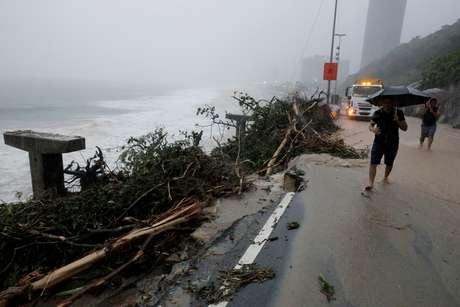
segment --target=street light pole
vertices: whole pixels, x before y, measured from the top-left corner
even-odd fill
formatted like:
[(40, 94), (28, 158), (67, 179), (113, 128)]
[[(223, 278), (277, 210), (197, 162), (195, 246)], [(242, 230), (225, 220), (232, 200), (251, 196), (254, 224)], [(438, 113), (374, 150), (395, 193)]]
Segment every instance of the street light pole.
[[(335, 34), (336, 23), (337, 13), (337, 8), (338, 0), (335, 0), (334, 19), (333, 23), (332, 36), (331, 48), (330, 55), (330, 61), (328, 62), (332, 63), (333, 61), (334, 46)], [(330, 101), (331, 84), (331, 80), (328, 80), (327, 98), (327, 102), (329, 105)]]
[[(336, 56), (336, 61), (339, 66), (338, 71), (340, 71), (340, 61), (341, 43), (342, 37), (346, 36), (346, 34), (336, 33), (335, 36), (337, 36), (339, 39), (338, 45), (336, 49), (337, 49)], [(335, 81), (335, 85), (334, 94), (337, 95), (337, 87), (339, 79), (338, 76), (340, 75), (338, 75), (336, 80)]]

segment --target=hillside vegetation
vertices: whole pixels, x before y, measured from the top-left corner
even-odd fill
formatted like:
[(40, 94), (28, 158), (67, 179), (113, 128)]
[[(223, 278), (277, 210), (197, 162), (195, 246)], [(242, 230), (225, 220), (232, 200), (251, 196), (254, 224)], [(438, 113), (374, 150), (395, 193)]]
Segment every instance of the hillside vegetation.
[(383, 58), (374, 62), (363, 68), (356, 74), (349, 77), (343, 84), (348, 87), (355, 79), (363, 77), (372, 77), (384, 79), (387, 85), (407, 85), (419, 81), (425, 78), (423, 85), (429, 87), (435, 86), (440, 87), (445, 87), (459, 80), (460, 25), (460, 19), (452, 25), (443, 26), (442, 29), (423, 38), (417, 37), (406, 43), (400, 45)]
[(457, 85), (460, 81), (460, 49), (455, 51), (444, 57), (439, 58), (430, 63), (424, 70), (422, 75), (423, 79), (422, 86), (425, 88), (441, 87), (445, 87), (449, 85)]

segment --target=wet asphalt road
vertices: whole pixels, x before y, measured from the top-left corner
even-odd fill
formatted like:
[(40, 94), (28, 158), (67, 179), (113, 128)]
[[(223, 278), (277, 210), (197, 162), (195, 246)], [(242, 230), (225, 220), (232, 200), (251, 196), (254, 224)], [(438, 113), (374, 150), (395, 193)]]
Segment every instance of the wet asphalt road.
[[(305, 177), (309, 180), (307, 189), (297, 194), (271, 236), (279, 238), (275, 241), (268, 242), (256, 259), (257, 264), (273, 268), (277, 278), (262, 284), (249, 285), (238, 293), (229, 306), (438, 306), (460, 306), (460, 131), (441, 125), (432, 152), (417, 149), (419, 122), (415, 119), (408, 119), (409, 131), (401, 134), (400, 150), (390, 184), (377, 183), (375, 191), (365, 198), (360, 192), (366, 182), (367, 168), (341, 168), (318, 165), (308, 165)], [(341, 124), (345, 128), (343, 134), (348, 143), (360, 146), (370, 145), (373, 137), (366, 131), (367, 123), (343, 120)], [(336, 288), (336, 300), (328, 304), (324, 295), (320, 293), (318, 279), (321, 273)], [(287, 230), (286, 223), (296, 220), (301, 226), (296, 230)], [(378, 178), (384, 169), (380, 168)]]

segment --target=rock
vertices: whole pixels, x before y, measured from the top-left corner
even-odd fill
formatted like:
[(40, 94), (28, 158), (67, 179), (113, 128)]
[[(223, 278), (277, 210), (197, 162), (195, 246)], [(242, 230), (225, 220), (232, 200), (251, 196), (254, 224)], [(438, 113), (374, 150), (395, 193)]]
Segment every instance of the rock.
[(300, 226), (298, 222), (291, 222), (287, 224), (287, 229), (290, 230), (298, 229)]

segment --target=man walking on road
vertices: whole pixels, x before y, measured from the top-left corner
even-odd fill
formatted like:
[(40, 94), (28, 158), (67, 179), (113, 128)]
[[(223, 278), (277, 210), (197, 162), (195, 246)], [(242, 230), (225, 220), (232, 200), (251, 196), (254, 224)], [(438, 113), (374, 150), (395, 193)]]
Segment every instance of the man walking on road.
[(420, 142), (420, 148), (423, 148), (425, 138), (428, 138), (428, 150), (431, 150), (431, 148), (436, 130), (437, 127), (436, 122), (440, 114), (438, 110), (437, 99), (432, 97), (429, 102), (425, 106), (425, 112), (422, 119), (421, 133)]
[(400, 110), (395, 108), (396, 103), (391, 97), (386, 97), (382, 102), (382, 107), (374, 113), (368, 129), (375, 134), (375, 137), (371, 152), (371, 159), (369, 173), (369, 183), (364, 190), (369, 191), (373, 190), (378, 165), (380, 164), (382, 157), (384, 157), (384, 162), (386, 166), (385, 171), (384, 182), (388, 182), (388, 176), (390, 175), (399, 147), (399, 129), (406, 131), (408, 127), (405, 118), (404, 113)]

